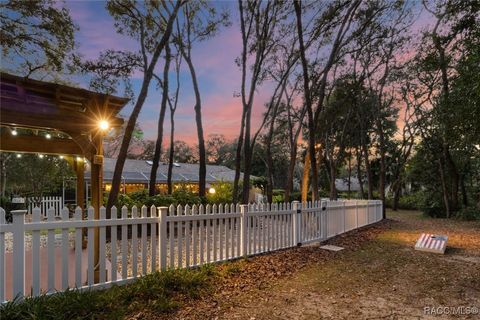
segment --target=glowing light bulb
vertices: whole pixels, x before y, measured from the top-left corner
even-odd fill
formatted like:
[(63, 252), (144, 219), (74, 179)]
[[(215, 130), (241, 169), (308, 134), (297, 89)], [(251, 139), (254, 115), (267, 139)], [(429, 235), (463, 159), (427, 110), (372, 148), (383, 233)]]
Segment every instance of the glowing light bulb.
[(21, 158), (23, 156), (21, 154), (17, 154), (16, 156), (17, 158)]
[(11, 133), (13, 136), (17, 136), (18, 134), (17, 130), (15, 129), (11, 131)]
[(107, 130), (109, 128), (109, 124), (108, 121), (104, 120), (100, 120), (102, 121), (99, 121), (98, 125), (101, 130)]
[(39, 156), (39, 158), (43, 159), (44, 157), (44, 155), (42, 154), (37, 155)]
[(48, 133), (45, 135), (46, 139), (51, 139), (52, 136), (50, 136), (52, 135)]

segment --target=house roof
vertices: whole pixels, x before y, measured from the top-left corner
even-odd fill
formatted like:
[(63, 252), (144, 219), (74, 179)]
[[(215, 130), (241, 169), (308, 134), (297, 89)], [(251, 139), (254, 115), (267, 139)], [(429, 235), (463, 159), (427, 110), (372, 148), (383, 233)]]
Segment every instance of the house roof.
[[(122, 174), (122, 179), (127, 183), (148, 183), (150, 178), (151, 166), (151, 161), (147, 160), (139, 160), (127, 159), (125, 162)], [(177, 183), (180, 182), (198, 182), (199, 178), (199, 164), (181, 163), (174, 163), (172, 174), (172, 180)], [(235, 171), (228, 168), (228, 167), (217, 165), (206, 165), (206, 182), (211, 183), (218, 181), (224, 181), (233, 182), (235, 174)], [(106, 183), (112, 180), (116, 161), (116, 159), (108, 158), (104, 158), (104, 168), (103, 179)], [(164, 163), (160, 162), (157, 171), (157, 183), (167, 183), (168, 163)], [(90, 171), (85, 171), (85, 179), (90, 179)]]

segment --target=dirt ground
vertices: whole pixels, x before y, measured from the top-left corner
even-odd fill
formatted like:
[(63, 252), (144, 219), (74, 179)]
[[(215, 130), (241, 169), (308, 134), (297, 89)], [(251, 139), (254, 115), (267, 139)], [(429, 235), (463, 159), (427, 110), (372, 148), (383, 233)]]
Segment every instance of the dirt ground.
[[(389, 211), (387, 220), (368, 228), (351, 232), (328, 241), (328, 243), (343, 246), (345, 250), (333, 253), (320, 249), (318, 244), (255, 257), (218, 266), (221, 275), (210, 294), (188, 302), (174, 314), (162, 315), (146, 313), (135, 315), (134, 318), (207, 319), (428, 319), (466, 318), (471, 319), (480, 319), (480, 301), (480, 223), (425, 218), (418, 212), (404, 211), (395, 213)], [(421, 232), (449, 235), (448, 247), (445, 255), (440, 255), (415, 251), (413, 247)], [(471, 314), (453, 315), (446, 312), (462, 312)], [(437, 314), (426, 314), (430, 310), (437, 311)], [(461, 306), (466, 309), (454, 309)]]

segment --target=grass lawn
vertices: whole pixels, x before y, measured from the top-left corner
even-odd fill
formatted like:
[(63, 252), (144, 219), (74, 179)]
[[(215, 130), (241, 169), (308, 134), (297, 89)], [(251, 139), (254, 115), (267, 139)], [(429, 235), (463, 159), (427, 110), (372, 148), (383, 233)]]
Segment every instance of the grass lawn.
[[(343, 246), (345, 250), (338, 252), (328, 252), (315, 245), (291, 249), (195, 270), (171, 272), (149, 276), (133, 285), (84, 294), (72, 293), (48, 299), (44, 297), (30, 300), (24, 305), (11, 305), (0, 312), (0, 318), (18, 313), (18, 318), (28, 318), (29, 313), (40, 318), (56, 318), (60, 314), (62, 318), (163, 319), (350, 319), (410, 319), (429, 318), (424, 315), (424, 307), (452, 307), (463, 306), (480, 308), (480, 222), (469, 222), (426, 218), (416, 211), (395, 212), (388, 212), (389, 219), (378, 224), (331, 239), (328, 243)], [(447, 234), (449, 238), (447, 253), (442, 255), (413, 251), (413, 245), (421, 232)], [(449, 318), (453, 316), (431, 317), (432, 319)], [(474, 320), (478, 315), (463, 316)]]

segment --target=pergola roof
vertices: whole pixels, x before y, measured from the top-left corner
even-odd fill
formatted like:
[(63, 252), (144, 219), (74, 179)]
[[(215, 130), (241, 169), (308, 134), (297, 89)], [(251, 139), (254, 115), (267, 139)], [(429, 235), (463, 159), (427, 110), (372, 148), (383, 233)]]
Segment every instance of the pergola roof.
[[(1, 88), (0, 103), (0, 124), (2, 128), (0, 149), (6, 151), (33, 152), (88, 155), (96, 153), (91, 142), (91, 135), (95, 133), (99, 120), (107, 120), (111, 126), (120, 126), (124, 120), (116, 116), (129, 99), (98, 93), (80, 88), (25, 78), (1, 72), (0, 77)], [(4, 130), (8, 128), (23, 128), (32, 129), (30, 133), (25, 137), (18, 136), (14, 138)], [(58, 132), (53, 138), (47, 141), (42, 137), (38, 135), (39, 130)]]

